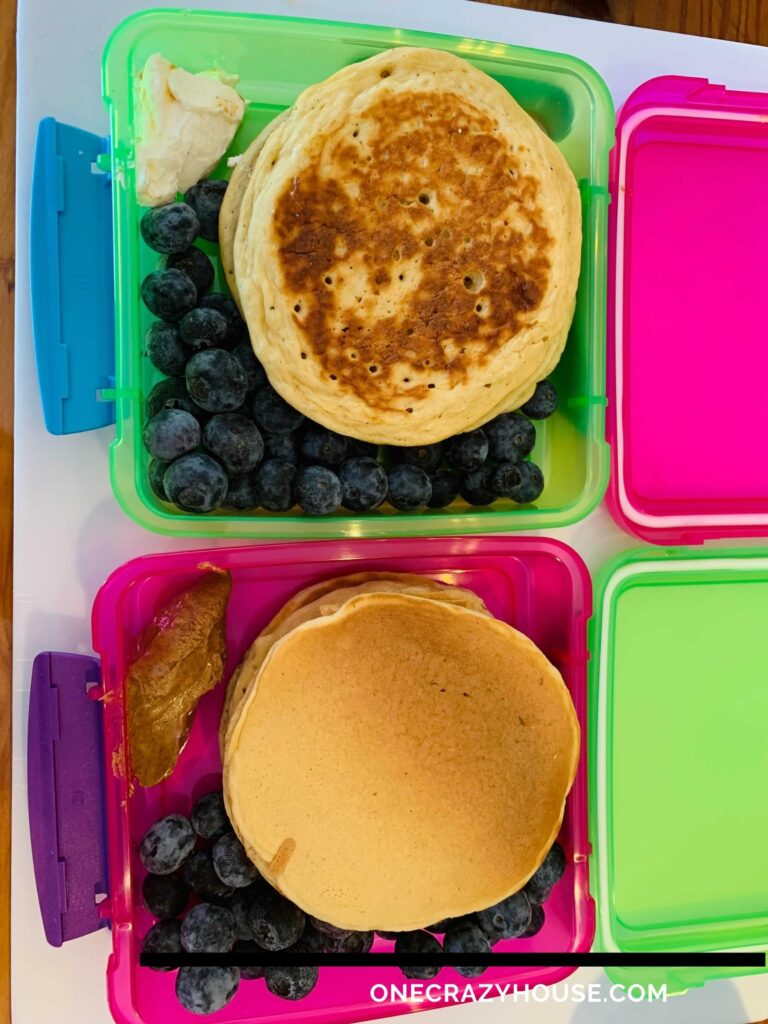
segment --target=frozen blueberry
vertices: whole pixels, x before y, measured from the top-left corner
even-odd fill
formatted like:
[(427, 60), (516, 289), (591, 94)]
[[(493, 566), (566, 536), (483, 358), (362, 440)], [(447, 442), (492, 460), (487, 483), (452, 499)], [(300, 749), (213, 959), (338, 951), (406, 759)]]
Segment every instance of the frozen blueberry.
[(301, 443), (301, 456), (309, 463), (335, 468), (345, 459), (347, 448), (347, 439), (343, 436), (316, 424), (312, 424), (307, 428)]
[(219, 507), (225, 499), (229, 484), (225, 471), (216, 460), (205, 454), (193, 453), (182, 457), (171, 464), (164, 477), (164, 485), (168, 499), (184, 511), (195, 513), (207, 513)]
[(297, 944), (292, 948), (298, 951), (315, 953), (327, 951), (333, 940), (321, 932), (308, 920)]
[(162, 373), (170, 377), (183, 375), (190, 352), (181, 341), (178, 325), (163, 321), (154, 321), (148, 329), (145, 335), (145, 349), (150, 362)]
[(529, 938), (535, 936), (543, 927), (545, 920), (545, 913), (543, 907), (538, 904), (531, 904), (531, 921), (527, 929), (521, 934), (520, 938)]
[(162, 380), (153, 386), (147, 397), (146, 409), (147, 417), (151, 418), (164, 409), (182, 409), (192, 414), (199, 420), (207, 418), (207, 414), (190, 397), (183, 377), (175, 377)]
[(370, 951), (373, 943), (374, 935), (373, 931), (358, 931), (341, 928), (309, 915), (302, 938), (302, 942), (310, 942), (312, 929), (321, 936), (323, 941), (322, 948), (331, 952), (337, 952), (362, 953)]
[(291, 509), (295, 503), (294, 491), (297, 472), (296, 467), (290, 463), (280, 461), (276, 459), (270, 459), (263, 462), (254, 475), (254, 487), (257, 504), (270, 512), (282, 512)]
[(467, 472), (480, 468), (485, 462), (489, 452), (489, 444), (488, 439), (483, 429), (477, 429), (468, 433), (457, 435), (448, 442), (446, 455), (448, 460), (455, 469)]
[(261, 433), (256, 425), (249, 419), (237, 413), (215, 414), (205, 426), (202, 437), (204, 447), (223, 464), (228, 473), (237, 474), (252, 471), (263, 460), (264, 446)]
[(393, 467), (389, 474), (387, 499), (392, 506), (402, 511), (413, 511), (428, 503), (431, 497), (431, 483), (427, 474), (416, 466), (400, 463)]
[(190, 889), (202, 900), (206, 902), (220, 902), (232, 897), (235, 889), (220, 879), (214, 868), (211, 850), (200, 849), (195, 851), (189, 856), (180, 869), (181, 876)]
[(170, 814), (153, 824), (146, 833), (140, 845), (139, 854), (144, 867), (153, 874), (164, 875), (170, 874), (177, 870), (193, 849), (196, 839), (195, 834), (188, 819), (179, 814)]
[(265, 969), (264, 975), (266, 986), (271, 993), (281, 998), (294, 1001), (302, 999), (309, 995), (317, 983), (318, 977), (318, 968), (314, 966), (270, 966)]
[(246, 888), (236, 889), (229, 903), (229, 907), (233, 915), (235, 921), (236, 939), (241, 940), (253, 940), (253, 932), (251, 920), (254, 901), (266, 891), (266, 883), (260, 878), (256, 882)]
[(201, 299), (199, 305), (205, 308), (214, 309), (224, 315), (228, 321), (229, 327), (226, 347), (230, 348), (243, 342), (250, 344), (248, 339), (246, 326), (234, 302), (231, 297), (219, 292), (211, 292)]
[(288, 948), (299, 940), (305, 925), (305, 915), (300, 909), (276, 891), (272, 890), (261, 894), (254, 900), (251, 910), (251, 926), (254, 940), (264, 949), (274, 951)]
[(515, 501), (521, 504), (527, 504), (536, 500), (542, 493), (544, 486), (544, 479), (541, 469), (535, 464), (531, 462), (521, 462), (519, 466), (522, 479), (519, 485), (510, 491), (510, 497)]
[[(395, 953), (404, 955), (418, 953), (439, 954), (442, 950), (440, 941), (427, 931), (416, 930), (402, 933), (396, 938), (394, 949)], [(439, 972), (441, 968), (437, 965), (405, 965), (400, 968), (405, 977), (414, 979), (427, 980), (434, 978)]]
[(299, 452), (298, 439), (296, 433), (284, 433), (278, 434), (265, 432), (263, 436), (265, 448), (265, 458), (278, 460), (298, 465), (299, 459)]
[(252, 884), (258, 876), (258, 871), (249, 858), (242, 844), (234, 832), (229, 832), (216, 841), (212, 852), (214, 869), (221, 880), (234, 888), (244, 888)]
[(184, 273), (176, 268), (151, 272), (145, 277), (141, 285), (141, 296), (145, 305), (155, 316), (168, 321), (179, 321), (187, 313), (194, 308), (197, 302), (197, 290), (191, 279)]
[(531, 907), (525, 892), (521, 891), (511, 895), (498, 903), (474, 914), (478, 925), (492, 945), (504, 939), (519, 937), (529, 927), (531, 920)]
[(181, 941), (183, 949), (190, 953), (224, 953), (232, 950), (235, 940), (235, 926), (234, 919), (230, 911), (224, 907), (209, 903), (200, 903), (193, 907), (183, 920), (181, 928)]
[(429, 508), (443, 508), (453, 503), (459, 493), (461, 481), (459, 474), (449, 469), (439, 470), (430, 477), (432, 491), (430, 499), (427, 503)]
[[(180, 954), (182, 950), (180, 934), (181, 930), (181, 923), (174, 919), (159, 920), (145, 935), (142, 945), (142, 952), (155, 953)], [(151, 968), (160, 971), (170, 971), (174, 969), (172, 966)]]
[(315, 516), (321, 516), (330, 514), (336, 511), (341, 504), (342, 490), (339, 478), (332, 470), (322, 466), (313, 465), (305, 467), (299, 470), (296, 480), (296, 495), (297, 503), (305, 514)]
[(157, 498), (165, 502), (168, 501), (163, 482), (165, 473), (168, 467), (169, 463), (155, 459), (151, 459), (148, 466), (148, 480), (150, 488)]
[(241, 365), (228, 351), (218, 348), (212, 348), (195, 353), (188, 362), (185, 374), (187, 386), (190, 396), (204, 409), (210, 412), (228, 412), (233, 411), (242, 405), (247, 393), (247, 380)]
[(241, 940), (236, 942), (234, 949), (234, 953), (247, 954), (254, 959), (254, 963), (248, 966), (243, 966), (239, 967), (241, 980), (256, 980), (263, 977), (265, 968), (258, 965), (258, 961), (260, 954), (264, 952), (255, 942), (248, 940)]
[(185, 203), (173, 202), (164, 205), (148, 209), (143, 215), (140, 222), (140, 230), (145, 243), (156, 252), (166, 254), (179, 253), (191, 246), (200, 232), (200, 221), (193, 208)]
[(189, 888), (177, 874), (161, 875), (149, 874), (145, 877), (142, 887), (142, 897), (147, 908), (156, 918), (175, 918), (185, 909), (189, 896)]
[(388, 476), (382, 465), (372, 458), (364, 457), (360, 458), (348, 458), (342, 464), (338, 473), (342, 491), (341, 504), (351, 511), (360, 512), (378, 508), (386, 498), (388, 487)]
[(253, 415), (259, 427), (268, 432), (277, 433), (291, 432), (298, 429), (304, 421), (304, 416), (283, 400), (271, 386), (267, 385), (256, 393), (253, 402)]
[(240, 973), (236, 967), (198, 967), (186, 966), (179, 969), (175, 989), (177, 998), (184, 1009), (191, 1013), (203, 1015), (211, 1014), (221, 1009), (229, 1003), (238, 989)]
[(143, 431), (143, 439), (145, 447), (152, 456), (162, 461), (171, 462), (183, 455), (195, 450), (200, 445), (201, 429), (198, 420), (190, 413), (177, 409), (167, 409), (161, 411), (149, 420)]
[(493, 471), (491, 477), (491, 488), (498, 497), (510, 497), (520, 486), (523, 480), (522, 463), (501, 462)]
[(226, 341), (228, 326), (226, 318), (215, 310), (202, 307), (197, 307), (186, 314), (179, 323), (179, 333), (183, 342), (195, 351), (199, 351), (203, 349), (220, 348)]
[(367, 458), (378, 459), (379, 449), (377, 445), (350, 437), (347, 437), (347, 458)]
[(215, 273), (213, 265), (208, 256), (199, 248), (193, 246), (182, 252), (173, 254), (168, 256), (165, 263), (166, 268), (182, 270), (194, 283), (197, 291), (198, 299), (201, 299), (213, 284)]
[(222, 507), (239, 511), (255, 510), (259, 506), (256, 496), (255, 481), (252, 473), (229, 475), (228, 490), (222, 503)]
[(246, 342), (236, 345), (232, 350), (232, 354), (239, 362), (246, 376), (248, 392), (254, 391), (266, 385), (267, 381), (266, 374), (261, 364), (256, 357), (250, 344)]
[(202, 238), (210, 242), (218, 242), (219, 238), (218, 228), (219, 214), (228, 183), (222, 179), (207, 179), (199, 182), (188, 190), (185, 195), (185, 201), (195, 212), (199, 221), (199, 233)]
[(393, 449), (393, 454), (408, 465), (416, 466), (429, 475), (436, 471), (443, 457), (443, 443), (436, 443), (429, 445)]
[[(467, 923), (453, 924), (445, 934), (443, 947), (446, 952), (453, 953), (477, 953), (482, 954), (490, 952), (490, 943), (477, 924)], [(458, 966), (454, 969), (465, 977), (475, 977), (483, 973), (487, 969), (482, 966)]]
[(502, 462), (519, 462), (526, 458), (534, 448), (536, 437), (536, 430), (534, 424), (519, 412), (514, 412), (500, 415), (485, 425), (484, 430), (488, 438), (489, 446), (489, 454), (492, 459)]
[(434, 934), (444, 934), (452, 924), (452, 919), (444, 919), (432, 925), (426, 927), (425, 930)]
[(529, 880), (523, 890), (532, 904), (540, 904), (545, 902), (549, 896), (552, 888), (563, 876), (566, 864), (565, 854), (560, 844), (555, 842), (543, 862)]
[(220, 837), (231, 828), (225, 806), (222, 792), (215, 791), (201, 796), (193, 806), (190, 818), (192, 826), (197, 835), (205, 839)]
[(543, 380), (537, 384), (533, 395), (521, 408), (522, 412), (531, 419), (538, 420), (544, 419), (555, 413), (557, 406), (557, 395), (554, 387), (549, 380)]
[(461, 495), (467, 503), (478, 506), (491, 505), (497, 498), (492, 486), (493, 468), (489, 466), (481, 466), (480, 468), (465, 474), (461, 490)]

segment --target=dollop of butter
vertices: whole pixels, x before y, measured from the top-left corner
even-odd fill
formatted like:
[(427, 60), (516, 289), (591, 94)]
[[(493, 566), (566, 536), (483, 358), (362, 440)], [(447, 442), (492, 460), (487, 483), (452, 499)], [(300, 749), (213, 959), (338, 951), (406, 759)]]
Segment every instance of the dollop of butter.
[(157, 52), (149, 57), (139, 75), (138, 88), (138, 134), (136, 146), (136, 185), (138, 201), (143, 205), (155, 206), (173, 201), (177, 193), (185, 191), (211, 172), (229, 146), (244, 115), (245, 102), (233, 87), (239, 78), (222, 71), (208, 71), (194, 74), (172, 64)]

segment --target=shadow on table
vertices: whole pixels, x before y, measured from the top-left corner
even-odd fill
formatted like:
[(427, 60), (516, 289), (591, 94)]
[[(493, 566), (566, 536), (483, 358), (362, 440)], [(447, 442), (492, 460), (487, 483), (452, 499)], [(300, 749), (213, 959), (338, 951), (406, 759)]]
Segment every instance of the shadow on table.
[(601, 974), (595, 983), (600, 987), (599, 1001), (579, 1003), (571, 1019), (573, 1024), (735, 1024), (746, 1019), (746, 1013), (740, 997), (733, 983), (726, 980), (712, 982), (702, 987), (690, 989), (686, 994), (671, 996), (664, 1003), (660, 1000), (653, 1001), (631, 1002), (626, 997), (621, 1003), (611, 1000), (611, 990), (613, 983), (605, 974)]

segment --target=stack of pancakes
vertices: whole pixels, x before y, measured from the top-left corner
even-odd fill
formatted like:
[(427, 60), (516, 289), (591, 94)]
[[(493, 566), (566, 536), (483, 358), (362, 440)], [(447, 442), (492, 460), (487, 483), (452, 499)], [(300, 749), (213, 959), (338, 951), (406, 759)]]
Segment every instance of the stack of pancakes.
[(560, 151), (501, 85), (459, 57), (432, 49), (398, 48), (348, 67), (306, 91), (254, 141), (237, 165), (220, 217), (221, 254), (227, 280), (248, 324), (254, 350), (280, 396), (310, 418), (337, 432), (378, 444), (423, 445), (463, 432), (522, 405), (559, 361), (573, 315), (581, 249), (580, 199), (575, 179)]
[(579, 727), (570, 696), (557, 670), (527, 637), (493, 617), (474, 593), (417, 576), (388, 573), (365, 573), (315, 584), (290, 600), (252, 645), (228, 689), (221, 730), (225, 801), (233, 825), (250, 857), (268, 881), (309, 914), (347, 929), (400, 931), (417, 928), (493, 905), (523, 886), (543, 860), (558, 832), (578, 761)]

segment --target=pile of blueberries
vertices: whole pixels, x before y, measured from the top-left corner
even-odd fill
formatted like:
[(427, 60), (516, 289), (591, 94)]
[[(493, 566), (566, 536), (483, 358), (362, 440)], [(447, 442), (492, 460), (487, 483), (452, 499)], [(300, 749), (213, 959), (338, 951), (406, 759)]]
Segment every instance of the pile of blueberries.
[(142, 281), (141, 294), (146, 307), (158, 318), (147, 330), (144, 347), (149, 360), (165, 377), (148, 392), (143, 440), (150, 457), (148, 480), (154, 495), (189, 513), (207, 513), (219, 509), (285, 512), (297, 506), (308, 516), (330, 515), (342, 507), (358, 514), (376, 509), (386, 501), (400, 511), (445, 508), (460, 496), (471, 505), (486, 506), (503, 497), (524, 505), (537, 500), (545, 484), (540, 468), (528, 460), (536, 439), (535, 421), (553, 414), (558, 402), (552, 383), (543, 380), (521, 411), (500, 415), (481, 428), (429, 446), (383, 449), (336, 433), (310, 421), (284, 401), (271, 386), (252, 349), (246, 326), (230, 296), (210, 290), (216, 278), (213, 263), (195, 241), (217, 242), (219, 211), (227, 185), (225, 180), (207, 179), (193, 186), (181, 201), (146, 210), (140, 223), (145, 244), (163, 256), (161, 266)]
[[(183, 1008), (195, 1014), (212, 1014), (230, 1002), (242, 981), (262, 979), (270, 993), (287, 1000), (299, 1000), (310, 994), (319, 979), (317, 966), (257, 966), (260, 952), (287, 950), (309, 953), (367, 953), (372, 947), (375, 933), (345, 930), (310, 916), (277, 892), (261, 877), (231, 828), (220, 791), (203, 795), (193, 806), (190, 817), (172, 813), (151, 826), (141, 842), (139, 856), (147, 871), (142, 888), (143, 902), (157, 920), (144, 937), (142, 951), (158, 953), (246, 953), (253, 958), (253, 966), (178, 967), (175, 993)], [(540, 932), (545, 920), (543, 905), (565, 870), (565, 854), (556, 842), (539, 868), (522, 890), (486, 910), (438, 923), (424, 930), (396, 933), (378, 932), (383, 939), (393, 940), (395, 953), (488, 953), (497, 942), (513, 938), (528, 938)], [(438, 974), (440, 966), (404, 966), (400, 969), (407, 978), (430, 979)], [(476, 977), (486, 969), (482, 967), (455, 967), (465, 977)]]

